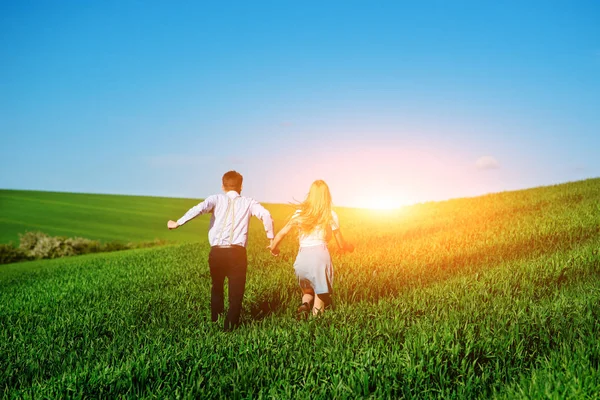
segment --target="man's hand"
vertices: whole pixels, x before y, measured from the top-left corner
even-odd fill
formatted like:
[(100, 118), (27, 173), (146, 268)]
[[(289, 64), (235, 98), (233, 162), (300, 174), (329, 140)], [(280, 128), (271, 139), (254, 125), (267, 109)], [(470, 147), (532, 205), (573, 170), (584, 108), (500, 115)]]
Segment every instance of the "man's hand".
[(169, 220), (167, 224), (168, 229), (171, 230), (175, 229), (179, 227), (179, 225), (176, 221), (170, 220)]

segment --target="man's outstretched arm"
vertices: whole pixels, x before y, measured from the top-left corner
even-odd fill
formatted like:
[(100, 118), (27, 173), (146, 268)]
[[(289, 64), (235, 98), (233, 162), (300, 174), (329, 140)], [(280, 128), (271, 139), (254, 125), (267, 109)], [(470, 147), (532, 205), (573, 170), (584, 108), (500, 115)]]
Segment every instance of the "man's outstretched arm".
[(214, 196), (210, 196), (202, 202), (193, 207), (186, 212), (181, 218), (176, 221), (170, 220), (168, 221), (167, 226), (169, 230), (175, 229), (191, 220), (199, 215), (207, 213), (213, 210), (216, 203), (216, 199)]

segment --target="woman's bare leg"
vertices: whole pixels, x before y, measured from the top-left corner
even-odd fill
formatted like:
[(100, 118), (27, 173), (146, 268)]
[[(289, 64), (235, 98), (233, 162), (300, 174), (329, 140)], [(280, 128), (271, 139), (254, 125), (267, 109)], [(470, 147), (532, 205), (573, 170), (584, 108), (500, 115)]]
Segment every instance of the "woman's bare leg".
[(301, 287), (303, 295), (302, 296), (302, 304), (298, 308), (296, 312), (296, 319), (304, 319), (308, 318), (309, 314), (311, 313), (312, 303), (314, 296), (314, 292), (312, 288), (308, 286), (303, 286), (305, 287)]
[(314, 292), (312, 288), (302, 288), (303, 294), (302, 299), (302, 303), (308, 303), (309, 305), (313, 303), (312, 302), (315, 296), (314, 297)]
[(322, 313), (326, 310), (325, 309), (330, 307), (332, 302), (330, 293), (325, 293), (321, 294), (317, 294), (315, 297), (314, 305), (313, 310), (313, 315), (317, 315), (318, 313)]
[(315, 296), (314, 304), (312, 312), (313, 312), (313, 315), (316, 315), (320, 313), (323, 313), (325, 309), (325, 303), (323, 299), (318, 295)]

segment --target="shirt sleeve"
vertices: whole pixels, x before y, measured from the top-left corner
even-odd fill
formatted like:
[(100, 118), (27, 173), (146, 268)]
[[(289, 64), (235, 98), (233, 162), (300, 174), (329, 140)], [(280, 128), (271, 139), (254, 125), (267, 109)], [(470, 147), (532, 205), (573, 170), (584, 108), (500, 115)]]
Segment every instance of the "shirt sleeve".
[(216, 204), (216, 196), (210, 196), (202, 202), (193, 207), (184, 214), (181, 218), (177, 220), (178, 225), (183, 225), (192, 219), (198, 216), (198, 215), (205, 214), (209, 212), (213, 211)]
[(336, 212), (332, 210), (332, 214), (331, 227), (332, 231), (340, 229), (339, 220), (338, 216)]
[(267, 239), (274, 239), (274, 230), (273, 221), (271, 216), (268, 210), (267, 210), (260, 204), (256, 201), (252, 199), (252, 204), (250, 209), (252, 215), (258, 217), (263, 223), (266, 233)]

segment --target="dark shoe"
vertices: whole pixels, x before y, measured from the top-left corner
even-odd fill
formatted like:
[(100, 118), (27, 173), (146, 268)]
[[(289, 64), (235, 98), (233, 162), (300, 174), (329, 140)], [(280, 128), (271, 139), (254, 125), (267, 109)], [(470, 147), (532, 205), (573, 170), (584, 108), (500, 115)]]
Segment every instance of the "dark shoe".
[(303, 319), (307, 319), (310, 313), (311, 309), (311, 307), (309, 303), (305, 302), (297, 308), (296, 317), (298, 320)]

